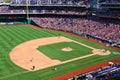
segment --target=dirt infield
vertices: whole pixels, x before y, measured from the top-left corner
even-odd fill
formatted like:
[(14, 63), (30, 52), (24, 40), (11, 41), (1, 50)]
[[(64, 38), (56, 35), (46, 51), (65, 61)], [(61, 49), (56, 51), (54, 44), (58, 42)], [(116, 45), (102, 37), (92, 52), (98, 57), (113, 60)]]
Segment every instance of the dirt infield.
[(94, 49), (92, 52), (95, 54), (99, 55), (104, 56), (111, 54), (110, 51), (102, 49)]
[(36, 70), (42, 69), (48, 67), (62, 63), (58, 60), (53, 60), (46, 56), (44, 54), (37, 50), (38, 47), (41, 46), (45, 45), (50, 44), (61, 42), (67, 41), (66, 42), (72, 41), (69, 39), (64, 37), (60, 37), (60, 39), (57, 37), (50, 37), (48, 38), (42, 38), (34, 40), (29, 41), (21, 44), (14, 48), (10, 53), (10, 59), (17, 65), (23, 68), (31, 71)]
[[(23, 43), (15, 47), (10, 53), (10, 59), (17, 65), (21, 67), (30, 71), (34, 71), (49, 67), (54, 66), (59, 64), (63, 64), (73, 61), (80, 59), (86, 58), (92, 56), (99, 54), (101, 54), (101, 52), (98, 52), (97, 51), (98, 50), (94, 48), (81, 43), (61, 36), (62, 37), (50, 37), (37, 39), (26, 42)], [(61, 62), (62, 61), (57, 60), (53, 60), (47, 56), (45, 55), (41, 52), (36, 49), (40, 46), (56, 43), (60, 43), (58, 42), (74, 42), (81, 45), (91, 49), (92, 49), (97, 52), (95, 52), (92, 53), (94, 54), (91, 54), (83, 56), (69, 60)]]

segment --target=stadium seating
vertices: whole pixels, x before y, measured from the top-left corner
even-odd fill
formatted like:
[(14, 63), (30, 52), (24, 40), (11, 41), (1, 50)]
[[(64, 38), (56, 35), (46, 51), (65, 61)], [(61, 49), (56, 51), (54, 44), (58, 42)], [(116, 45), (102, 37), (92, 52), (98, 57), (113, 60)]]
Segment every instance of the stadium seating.
[(105, 20), (107, 21), (105, 22), (101, 20), (102, 21), (97, 21), (97, 20), (95, 21), (87, 19), (81, 18), (73, 18), (75, 19), (71, 18), (32, 18), (33, 21), (42, 27), (46, 28), (50, 28), (54, 29), (67, 31), (75, 33), (82, 35), (82, 34), (86, 34), (101, 38), (105, 40), (111, 41), (115, 42), (120, 43), (120, 28), (119, 24), (120, 25), (119, 21), (115, 21), (115, 23), (113, 20), (113, 22), (109, 20)]
[[(95, 18), (96, 19), (88, 18), (64, 18), (46, 17), (42, 18), (34, 17), (30, 17), (35, 23), (43, 28), (48, 28), (57, 30), (61, 30), (66, 32), (66, 31), (81, 35), (82, 36), (90, 35), (91, 36), (108, 41), (109, 42), (115, 42), (115, 43), (120, 45), (120, 22), (117, 20), (99, 20)], [(78, 5), (76, 6), (90, 4), (91, 0), (28, 0), (28, 4), (31, 5), (65, 5)], [(105, 74), (90, 78), (90, 76), (88, 79), (88, 74), (85, 74), (77, 75), (68, 80), (120, 80), (120, 69), (112, 71), (111, 71)], [(42, 9), (36, 10), (31, 10), (30, 8), (29, 12), (30, 14), (34, 13), (35, 14), (44, 14), (48, 13), (53, 14), (81, 14), (85, 15), (87, 11), (81, 11), (83, 10), (78, 11), (74, 10), (73, 11), (65, 10), (40, 10)], [(0, 14), (8, 13), (11, 14), (15, 13), (16, 14), (20, 13), (22, 14), (26, 13), (26, 10), (20, 10), (22, 9), (16, 10), (12, 9), (11, 11), (9, 8), (9, 6), (0, 6)], [(105, 11), (107, 12), (101, 12), (97, 15), (101, 16), (116, 17), (120, 17), (120, 16), (119, 12), (109, 11)], [(15, 5), (17, 4), (22, 5), (26, 5), (26, 0), (12, 0), (11, 4)], [(100, 0), (99, 2), (111, 3), (115, 3), (120, 2), (120, 0), (109, 0), (103, 1), (105, 0)], [(92, 72), (91, 74), (93, 74)]]
[[(86, 0), (28, 0), (28, 4), (31, 5), (85, 5), (86, 4)], [(26, 4), (26, 0), (12, 0), (11, 3), (13, 6), (14, 4), (25, 5)]]
[[(109, 68), (110, 70), (110, 66), (106, 68), (104, 68), (104, 70), (102, 70), (98, 69), (100, 70), (95, 70), (94, 72), (94, 70), (90, 72), (78, 75), (75, 76), (68, 79), (69, 80), (120, 80), (120, 69), (119, 68), (114, 70), (108, 71), (106, 69)], [(92, 75), (98, 72), (103, 71), (105, 70), (108, 72), (105, 72), (104, 74), (96, 76), (94, 76)], [(120, 66), (120, 64), (116, 65), (119, 66)], [(114, 65), (113, 67), (115, 67)]]
[(109, 3), (116, 3), (120, 2), (120, 0), (99, 0), (100, 3), (104, 2)]
[[(32, 18), (31, 19), (40, 26), (48, 28), (57, 29), (71, 32), (81, 35), (89, 35), (99, 38), (112, 42), (117, 42), (115, 43), (120, 44), (120, 28), (119, 24), (120, 25), (119, 21), (106, 20), (106, 24), (104, 21), (95, 20), (80, 18), (73, 19), (71, 18), (34, 18), (36, 17)], [(74, 12), (70, 11), (60, 10), (61, 11), (55, 10), (29, 10), (29, 13), (42, 14), (48, 13), (57, 14), (86, 14), (86, 11), (81, 11), (79, 12), (73, 11)], [(26, 13), (26, 10), (20, 10), (22, 9), (16, 10), (18, 9), (14, 10), (15, 9), (10, 10), (9, 7), (10, 6), (0, 6), (0, 13), (1, 13), (5, 14), (3, 13), (13, 14), (13, 13), (17, 14), (24, 13), (22, 14)], [(104, 14), (107, 15), (112, 13), (108, 13)], [(120, 15), (118, 14), (114, 14), (118, 16)], [(113, 13), (112, 15), (114, 15)]]
[[(111, 42), (115, 42), (116, 44), (120, 44), (120, 22), (117, 20), (102, 20), (83, 18), (57, 18), (47, 17), (41, 18), (35, 17), (31, 17), (32, 20), (38, 25), (44, 28), (48, 28), (57, 30), (61, 30), (66, 32), (66, 31), (81, 35), (86, 37), (86, 35), (88, 35), (101, 39)], [(28, 0), (28, 4), (31, 5), (78, 5), (85, 5), (89, 3), (90, 3), (91, 0)], [(111, 71), (104, 74), (98, 76), (90, 77), (91, 74), (95, 74), (94, 73), (90, 73), (88, 79), (88, 74), (85, 74), (77, 75), (69, 79), (70, 80), (120, 80), (120, 69), (112, 71)], [(40, 10), (36, 10), (32, 9), (34, 10), (29, 10), (30, 15), (31, 13), (46, 14), (44, 13), (60, 14), (81, 14), (85, 15), (87, 11), (81, 11), (83, 10), (77, 11), (72, 10), (74, 11), (64, 10), (44, 10), (38, 9)], [(20, 10), (22, 9), (16, 10), (12, 9), (11, 11), (9, 8), (9, 6), (0, 6), (0, 13), (4, 14), (4, 13), (8, 14), (7, 13), (11, 14), (16, 13), (14, 14), (22, 13), (26, 13), (26, 10)], [(110, 16), (116, 17), (120, 17), (120, 16), (119, 12), (109, 11), (107, 12), (102, 12), (97, 15), (102, 16), (107, 16), (112, 17)], [(11, 4), (27, 5), (26, 4), (26, 0), (12, 0)], [(104, 1), (100, 0), (100, 2), (115, 3), (120, 2), (119, 0), (110, 0)]]
[[(30, 14), (34, 14), (32, 13), (37, 14), (47, 14), (45, 13), (49, 14), (47, 13), (54, 14), (67, 14), (80, 15), (86, 15), (87, 11), (85, 10), (86, 11), (81, 10), (77, 11), (75, 10), (71, 11), (67, 10), (47, 10), (35, 9), (31, 10), (30, 8), (29, 13)], [(9, 6), (0, 6), (0, 14), (4, 13), (8, 14), (6, 13), (11, 14), (16, 14), (20, 13), (21, 14), (25, 14), (26, 12), (25, 8), (24, 10), (18, 9), (20, 10), (16, 9), (11, 9), (10, 11)]]
[(120, 16), (119, 12), (120, 13), (119, 11), (107, 11), (105, 12), (101, 12), (97, 15), (101, 16), (114, 18), (119, 18)]

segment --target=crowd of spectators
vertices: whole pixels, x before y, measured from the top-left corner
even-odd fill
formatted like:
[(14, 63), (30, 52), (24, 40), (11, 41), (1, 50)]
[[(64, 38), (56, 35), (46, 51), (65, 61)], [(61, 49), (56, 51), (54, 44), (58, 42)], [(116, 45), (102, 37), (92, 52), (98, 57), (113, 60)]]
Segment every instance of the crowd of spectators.
[[(74, 76), (66, 80), (120, 80), (120, 68), (116, 68), (115, 70), (111, 70), (106, 72), (105, 70), (105, 73), (104, 70), (115, 68), (117, 66), (120, 66), (120, 64), (117, 64), (116, 66), (112, 66), (111, 68), (111, 66), (101, 67), (92, 71), (82, 74)], [(104, 72), (104, 73), (100, 75), (95, 76), (92, 74), (100, 72), (102, 72), (100, 71)]]
[(97, 77), (92, 77), (90, 74), (91, 77), (88, 78), (87, 76), (89, 76), (85, 74), (79, 75), (69, 79), (67, 80), (120, 80), (120, 70), (114, 70), (116, 71), (112, 71), (108, 73), (101, 75)]
[[(87, 11), (88, 10), (78, 10), (80, 11), (72, 10), (74, 11), (66, 10), (48, 10), (34, 9), (30, 9), (29, 12), (29, 14), (70, 14), (74, 15), (72, 14), (79, 15), (86, 15)], [(7, 14), (14, 14), (12, 13), (19, 14), (25, 14), (26, 12), (26, 10), (22, 9), (17, 10), (19, 9), (9, 9), (9, 6), (0, 6), (0, 14), (7, 13), (5, 14), (9, 13)]]
[(104, 21), (100, 20), (96, 21), (90, 19), (80, 18), (34, 18), (36, 17), (32, 18), (31, 19), (40, 26), (45, 28), (49, 28), (59, 30), (67, 31), (75, 33), (81, 35), (92, 35), (92, 36), (101, 38), (108, 41), (112, 41), (115, 42), (120, 43), (120, 25), (119, 21), (112, 22), (111, 20), (105, 20), (107, 21), (103, 20)]
[[(97, 20), (99, 21), (95, 20), (82, 18), (39, 18), (33, 17), (35, 18), (31, 18), (34, 22), (41, 26), (45, 28), (50, 28), (54, 29), (67, 31), (75, 33), (81, 35), (89, 35), (103, 39), (108, 41), (115, 42), (118, 44), (120, 44), (120, 25), (119, 21), (112, 22), (112, 20)], [(86, 14), (86, 11), (82, 11), (82, 9), (80, 12), (63, 10), (29, 10), (29, 14), (30, 13), (38, 14), (36, 13), (43, 14), (47, 13), (58, 14)], [(14, 9), (10, 10), (9, 7), (10, 6), (0, 6), (0, 13), (6, 13), (13, 14), (13, 13), (20, 14), (21, 13), (25, 14), (26, 12), (26, 10), (18, 9), (20, 10), (15, 9), (14, 11)], [(107, 13), (105, 14), (109, 14), (111, 13)]]
[(117, 71), (112, 71), (108, 73), (97, 77), (97, 80), (120, 80), (120, 70), (115, 70)]
[[(93, 2), (91, 1), (93, 0), (28, 0), (28, 4), (31, 5), (79, 5), (77, 6), (82, 5), (87, 5)], [(26, 0), (12, 0), (11, 3), (11, 5), (25, 5), (26, 4)], [(99, 3), (103, 3), (101, 2), (108, 3), (120, 3), (120, 0), (99, 0)]]
[(105, 12), (101, 12), (97, 15), (102, 16), (109, 17), (120, 18), (120, 11), (107, 11)]
[(109, 3), (120, 3), (120, 0), (99, 0), (100, 3), (104, 2)]
[(9, 13), (8, 14), (16, 12), (14, 13), (21, 13), (23, 11), (21, 10), (11, 10), (10, 11), (9, 6), (0, 6), (0, 14), (7, 13), (5, 14)]
[(120, 1), (120, 0), (108, 0), (109, 3), (119, 3)]
[[(90, 1), (88, 0), (28, 0), (28, 4), (31, 5), (86, 5), (87, 1)], [(25, 5), (26, 4), (26, 0), (12, 0), (11, 3), (13, 5), (17, 4), (21, 5)]]
[(87, 15), (85, 14), (89, 11), (85, 10), (87, 11), (78, 10), (80, 11), (76, 11), (72, 10), (74, 11), (62, 10), (41, 10), (41, 14), (42, 13), (55, 14), (66, 14), (79, 15)]
[(7, 6), (0, 6), (0, 13), (9, 13), (10, 11)]
[[(85, 10), (71, 10), (73, 11), (67, 10), (48, 10), (34, 9), (30, 9), (29, 12), (29, 14), (65, 14), (78, 15), (87, 15), (85, 14), (89, 11)], [(0, 14), (6, 13), (7, 15), (7, 13), (10, 14), (15, 14), (13, 13), (18, 14), (25, 14), (27, 11), (23, 9), (18, 9), (20, 10), (16, 9), (9, 9), (9, 6), (0, 6)], [(97, 15), (105, 17), (109, 17), (118, 18), (120, 17), (120, 13), (119, 15), (120, 11), (108, 11), (106, 12), (99, 12)]]

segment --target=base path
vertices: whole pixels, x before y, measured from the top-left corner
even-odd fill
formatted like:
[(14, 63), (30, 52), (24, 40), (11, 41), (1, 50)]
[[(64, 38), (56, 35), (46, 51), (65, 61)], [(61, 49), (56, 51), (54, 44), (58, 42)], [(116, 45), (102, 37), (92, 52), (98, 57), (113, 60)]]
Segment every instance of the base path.
[(38, 48), (38, 47), (46, 45), (51, 44), (62, 42), (73, 42), (77, 43), (86, 47), (94, 50), (96, 48), (93, 48), (84, 44), (80, 43), (64, 37), (60, 36), (58, 37), (50, 37), (37, 39), (25, 42), (17, 46), (11, 51), (9, 55), (11, 60), (17, 65), (20, 66), (20, 67), (30, 71), (34, 71), (39, 70), (45, 68), (46, 68), (60, 64), (63, 64), (73, 61), (80, 59), (86, 58), (92, 56), (97, 55), (96, 52), (92, 54), (87, 55), (76, 58), (70, 60), (64, 61), (62, 62), (58, 60), (54, 60), (45, 55), (43, 55), (45, 54), (36, 49)]

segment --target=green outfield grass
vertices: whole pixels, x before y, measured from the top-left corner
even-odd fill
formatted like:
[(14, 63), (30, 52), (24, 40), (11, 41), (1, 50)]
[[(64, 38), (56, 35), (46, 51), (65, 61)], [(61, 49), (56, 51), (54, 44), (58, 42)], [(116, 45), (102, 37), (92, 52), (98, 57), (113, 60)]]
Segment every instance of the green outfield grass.
[[(21, 25), (22, 26), (0, 26), (0, 80), (47, 80), (53, 77), (54, 77), (68, 73), (72, 71), (78, 70), (92, 65), (97, 64), (101, 62), (117, 58), (120, 58), (120, 56), (118, 55), (111, 54), (108, 56), (97, 56), (99, 55), (93, 56), (88, 58), (75, 61), (60, 65), (57, 65), (58, 70), (56, 71), (53, 70), (52, 67), (37, 71), (33, 72), (29, 72), (26, 70), (22, 69), (14, 64), (10, 59), (9, 56), (10, 51), (16, 46), (22, 43), (27, 41), (32, 40), (39, 38), (47, 37), (56, 36), (60, 35), (76, 41), (79, 42), (83, 43), (90, 46), (97, 48), (109, 50), (113, 53), (113, 52), (117, 52), (120, 53), (120, 51), (115, 50), (107, 47), (103, 46), (100, 45), (86, 40), (73, 36), (66, 34), (62, 32), (53, 32), (55, 31), (41, 29), (41, 30), (36, 29), (29, 26), (25, 26)], [(79, 56), (81, 56), (80, 54)]]
[[(92, 54), (92, 50), (88, 48), (74, 42), (61, 42), (59, 43), (51, 44), (43, 46), (41, 46), (37, 49), (39, 50), (47, 56), (51, 58), (51, 59), (55, 59), (58, 60), (63, 61), (78, 57), (90, 54), (91, 52)], [(60, 49), (64, 48), (68, 47), (69, 47), (73, 49), (72, 51), (68, 52), (63, 51)]]

